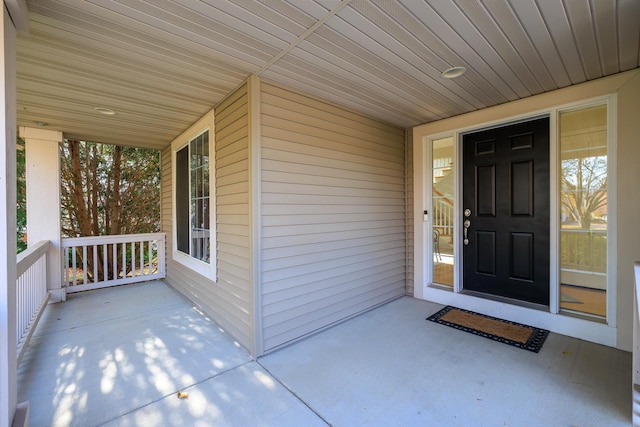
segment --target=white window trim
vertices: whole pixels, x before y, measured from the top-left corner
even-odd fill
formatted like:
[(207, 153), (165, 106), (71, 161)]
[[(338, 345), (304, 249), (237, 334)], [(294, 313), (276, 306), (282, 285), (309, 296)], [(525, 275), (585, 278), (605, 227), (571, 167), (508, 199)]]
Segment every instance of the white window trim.
[[(193, 271), (213, 281), (217, 281), (217, 234), (216, 213), (215, 152), (214, 114), (213, 109), (177, 138), (171, 143), (172, 201), (172, 234), (171, 238), (172, 246), (170, 251), (172, 259)], [(210, 215), (210, 263), (204, 262), (182, 252), (177, 249), (176, 196), (175, 198), (176, 180), (176, 153), (189, 144), (189, 142), (207, 130), (209, 131), (209, 151), (210, 155), (209, 164), (209, 179), (211, 204)]]

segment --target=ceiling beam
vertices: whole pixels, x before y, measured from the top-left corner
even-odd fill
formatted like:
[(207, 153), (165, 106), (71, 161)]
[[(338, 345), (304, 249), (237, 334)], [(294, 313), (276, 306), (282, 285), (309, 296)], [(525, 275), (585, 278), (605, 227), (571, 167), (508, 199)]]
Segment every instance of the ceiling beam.
[(4, 0), (4, 3), (17, 31), (24, 34), (28, 33), (29, 29), (29, 11), (27, 5), (26, 0)]
[(296, 47), (310, 35), (312, 34), (321, 26), (347, 6), (352, 0), (342, 0), (338, 5), (331, 10), (323, 17), (310, 27), (302, 34), (295, 39), (289, 46), (282, 50), (269, 61), (259, 70), (254, 74), (259, 76), (271, 67), (276, 62)]

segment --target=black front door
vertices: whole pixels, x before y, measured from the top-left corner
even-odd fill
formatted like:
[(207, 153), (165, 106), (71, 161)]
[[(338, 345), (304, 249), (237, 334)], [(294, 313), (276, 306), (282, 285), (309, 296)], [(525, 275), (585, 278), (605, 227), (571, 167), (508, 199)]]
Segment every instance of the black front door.
[(549, 117), (467, 134), (463, 137), (463, 221), (466, 237), (463, 243), (463, 289), (545, 305), (549, 305), (549, 209)]

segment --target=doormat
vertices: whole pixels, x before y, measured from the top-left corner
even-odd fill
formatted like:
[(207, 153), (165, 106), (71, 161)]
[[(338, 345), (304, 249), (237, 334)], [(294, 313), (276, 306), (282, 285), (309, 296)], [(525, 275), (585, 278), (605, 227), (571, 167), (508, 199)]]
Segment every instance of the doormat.
[(537, 353), (539, 352), (550, 331), (496, 318), (450, 306), (447, 306), (426, 319), (435, 322), (477, 335)]

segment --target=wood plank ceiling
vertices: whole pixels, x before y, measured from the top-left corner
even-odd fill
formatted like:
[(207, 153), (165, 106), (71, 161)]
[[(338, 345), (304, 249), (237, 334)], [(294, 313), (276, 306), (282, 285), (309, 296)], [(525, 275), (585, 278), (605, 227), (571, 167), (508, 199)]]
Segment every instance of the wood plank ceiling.
[[(64, 131), (65, 137), (161, 149), (253, 73), (406, 128), (636, 68), (640, 66), (640, 1), (636, 0), (379, 0), (301, 0), (88, 0), (29, 0), (30, 33), (18, 37), (18, 125), (33, 127), (44, 121), (47, 129)], [(456, 80), (442, 79), (440, 73), (451, 66), (465, 66), (469, 71)], [(106, 116), (95, 108), (109, 108), (117, 114)]]

